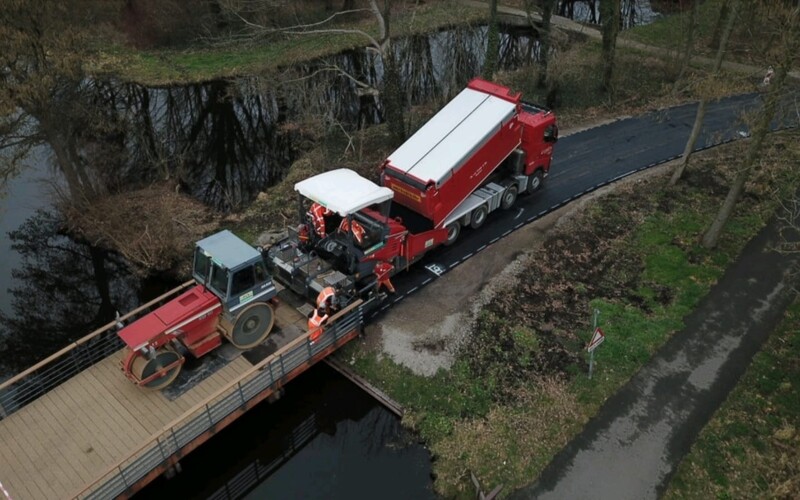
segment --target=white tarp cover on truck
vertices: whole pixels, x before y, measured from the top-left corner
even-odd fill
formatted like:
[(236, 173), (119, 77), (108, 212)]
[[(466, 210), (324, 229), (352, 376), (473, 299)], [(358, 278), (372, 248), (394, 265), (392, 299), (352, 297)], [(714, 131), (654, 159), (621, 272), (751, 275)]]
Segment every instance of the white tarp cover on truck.
[(452, 171), (456, 169), (504, 123), (515, 113), (516, 104), (491, 95), (468, 88), (461, 92), (432, 118), (398, 149), (389, 156), (389, 165), (427, 183), (432, 181), (439, 185)]
[(294, 185), (295, 190), (305, 197), (319, 203), (342, 216), (348, 215), (368, 206), (388, 200), (393, 197), (393, 190), (380, 186), (362, 177), (354, 171), (347, 169), (339, 169), (326, 172), (304, 180)]

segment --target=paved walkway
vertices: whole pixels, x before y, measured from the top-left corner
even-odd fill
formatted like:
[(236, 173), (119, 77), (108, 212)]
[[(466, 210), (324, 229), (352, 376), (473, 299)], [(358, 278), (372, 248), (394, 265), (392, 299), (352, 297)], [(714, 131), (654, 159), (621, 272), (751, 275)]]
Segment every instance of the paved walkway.
[(736, 384), (768, 336), (777, 325), (794, 297), (799, 278), (790, 276), (788, 270), (800, 261), (800, 256), (781, 255), (769, 250), (778, 240), (777, 223), (772, 223), (747, 245), (739, 257), (693, 313), (687, 317), (685, 330), (675, 334), (623, 388), (606, 402), (597, 415), (554, 459), (534, 484), (515, 493), (513, 498), (606, 499), (622, 500), (655, 498), (662, 494), (681, 459), (688, 451), (700, 431)]

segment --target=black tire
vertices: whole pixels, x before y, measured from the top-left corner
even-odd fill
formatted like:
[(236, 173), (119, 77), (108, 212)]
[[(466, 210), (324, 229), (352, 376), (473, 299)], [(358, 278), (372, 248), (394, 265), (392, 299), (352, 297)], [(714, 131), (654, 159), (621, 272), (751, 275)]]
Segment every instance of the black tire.
[[(142, 381), (158, 371), (176, 362), (182, 358), (181, 354), (174, 350), (168, 347), (162, 347), (157, 350), (153, 359), (149, 359), (143, 355), (138, 354), (131, 364), (131, 372)], [(153, 390), (158, 390), (166, 387), (172, 383), (179, 374), (182, 365), (179, 364), (162, 375), (140, 386)]]
[(528, 194), (532, 194), (540, 190), (543, 185), (544, 181), (544, 176), (542, 170), (538, 168), (534, 173), (530, 175), (528, 179), (528, 183), (526, 191)]
[(517, 199), (518, 189), (515, 184), (510, 186), (503, 192), (500, 205), (500, 208), (505, 209), (503, 210), (513, 207)]
[(251, 304), (243, 309), (237, 316), (233, 326), (226, 336), (233, 345), (240, 349), (249, 349), (259, 344), (264, 341), (271, 331), (274, 324), (274, 312), (271, 306), (266, 303), (260, 302)]
[(480, 227), (485, 223), (488, 213), (488, 209), (486, 205), (481, 205), (472, 211), (470, 219), (470, 228), (476, 229)]
[(458, 238), (461, 228), (461, 224), (457, 221), (447, 226), (447, 238), (443, 245), (447, 246), (452, 245)]

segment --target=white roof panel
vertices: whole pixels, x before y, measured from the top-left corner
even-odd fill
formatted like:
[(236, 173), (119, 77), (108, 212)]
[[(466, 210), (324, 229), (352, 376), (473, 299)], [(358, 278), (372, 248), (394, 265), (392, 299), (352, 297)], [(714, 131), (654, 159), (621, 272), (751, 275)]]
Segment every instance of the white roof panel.
[(345, 216), (368, 206), (388, 200), (393, 197), (393, 191), (388, 188), (379, 186), (351, 170), (343, 168), (319, 174), (295, 184), (294, 188), (302, 195), (336, 212), (340, 215)]
[(425, 182), (432, 181), (438, 183), (457, 167), (505, 121), (515, 112), (516, 104), (485, 93), (467, 88), (460, 93), (394, 152), (389, 157), (389, 161), (392, 166)]

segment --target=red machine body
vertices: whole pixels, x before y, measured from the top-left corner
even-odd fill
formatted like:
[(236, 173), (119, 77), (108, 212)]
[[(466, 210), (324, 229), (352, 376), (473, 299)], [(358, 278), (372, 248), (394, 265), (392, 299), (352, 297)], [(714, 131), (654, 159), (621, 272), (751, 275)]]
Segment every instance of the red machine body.
[[(521, 95), (513, 93), (508, 88), (476, 78), (453, 100), (383, 163), (382, 184), (395, 192), (394, 201), (429, 219), (433, 228), (441, 228), (449, 222), (448, 218), (464, 200), (488, 180), (516, 149), (524, 154), (524, 163), (515, 174), (529, 176), (539, 169), (545, 177), (549, 171), (553, 149), (552, 142), (545, 142), (545, 130), (555, 126), (556, 118), (551, 112), (521, 102)], [(468, 132), (477, 132), (470, 137)]]
[[(176, 298), (120, 330), (118, 335), (133, 352), (148, 346), (159, 348), (173, 339), (177, 339), (198, 358), (221, 343), (220, 337), (216, 329), (221, 311), (221, 303), (219, 298), (201, 285), (196, 285)], [(211, 335), (216, 338), (216, 345), (208, 347), (209, 342), (202, 342)]]
[(249, 349), (261, 343), (271, 331), (274, 323), (274, 312), (270, 304), (277, 292), (259, 250), (249, 245), (228, 231), (221, 231), (196, 243), (192, 274), (196, 285), (174, 297), (170, 301), (120, 329), (118, 336), (128, 347), (120, 366), (127, 377), (138, 385), (153, 389), (160, 389), (170, 384), (178, 375), (187, 353), (196, 358), (202, 357), (221, 345), (223, 336), (238, 349)]
[[(463, 227), (479, 228), (493, 210), (511, 208), (520, 193), (533, 193), (540, 188), (550, 169), (554, 144), (557, 140), (556, 118), (550, 111), (521, 101), (521, 95), (508, 88), (476, 78), (469, 85), (418, 130), (382, 163), (380, 186), (347, 169), (330, 170), (297, 183), (294, 188), (299, 194), (299, 213), (302, 224), (268, 251), (273, 274), (287, 286), (311, 297), (320, 290), (307, 285), (332, 268), (360, 285), (380, 282), (374, 268), (380, 262), (391, 266), (394, 273), (407, 267), (437, 246), (454, 243)], [(315, 231), (311, 238), (299, 236), (320, 225), (308, 217), (308, 203), (304, 199), (326, 208), (323, 224), (329, 231)], [(343, 218), (357, 222), (365, 231), (357, 238), (340, 227)]]

